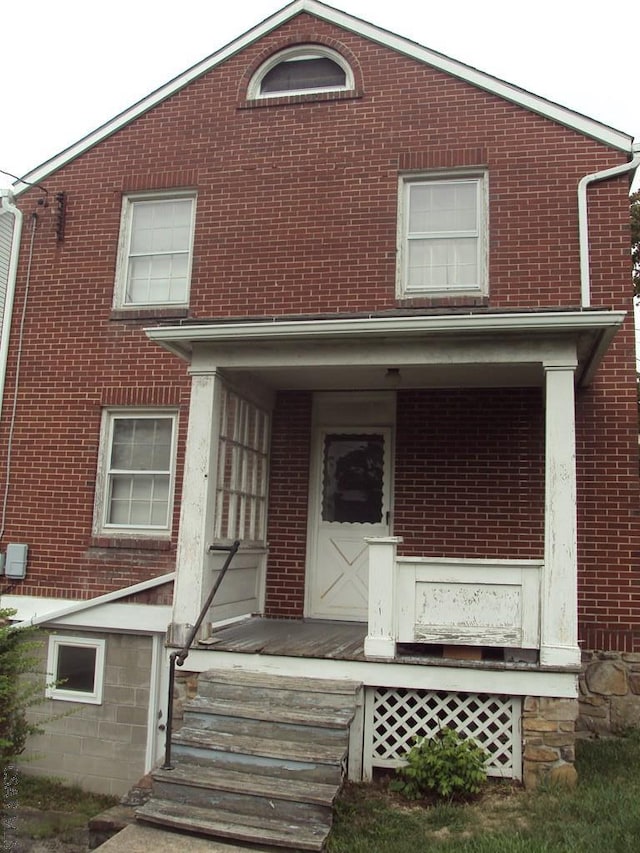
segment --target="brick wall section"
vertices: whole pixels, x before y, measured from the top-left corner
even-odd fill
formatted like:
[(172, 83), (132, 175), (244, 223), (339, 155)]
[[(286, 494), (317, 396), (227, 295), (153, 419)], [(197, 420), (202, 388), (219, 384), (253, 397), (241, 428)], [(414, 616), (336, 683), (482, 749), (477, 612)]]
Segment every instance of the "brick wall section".
[(273, 434), (271, 452), (268, 538), (269, 546), (269, 558), (265, 614), (275, 617), (301, 618), (304, 610), (304, 596), (308, 502), (308, 481), (310, 458), (311, 414), (312, 394), (305, 392), (291, 392), (278, 394), (273, 422)]
[(542, 558), (544, 551), (544, 426), (540, 389), (433, 389), (426, 391), (404, 391), (398, 395), (395, 492), (394, 534), (405, 539), (399, 549), (402, 554), (459, 557)]
[[(124, 549), (90, 538), (100, 409), (118, 399), (132, 406), (159, 401), (179, 408), (181, 450), (187, 421), (188, 383), (184, 364), (146, 340), (144, 326), (184, 320), (184, 311), (123, 315), (111, 311), (122, 194), (130, 190), (193, 188), (198, 193), (190, 320), (452, 310), (531, 310), (580, 306), (576, 189), (580, 176), (624, 162), (623, 154), (458, 80), (303, 14), (242, 51), (45, 180), (49, 195), (65, 190), (68, 200), (65, 241), (56, 244), (52, 208), (36, 204), (42, 193), (37, 187), (21, 197), (27, 246), (32, 212), (38, 213), (12, 460), (10, 500), (2, 544), (26, 540), (30, 545), (29, 575), (18, 591), (28, 594), (88, 597), (173, 569), (179, 490), (170, 549)], [(590, 389), (578, 395), (580, 611), (585, 642), (601, 624), (598, 643), (636, 648), (633, 624), (640, 612), (636, 592), (639, 560), (637, 450), (632, 322), (630, 318)], [(490, 241), (488, 300), (395, 300), (397, 175), (403, 171), (460, 167), (488, 168)], [(260, 56), (295, 41), (325, 43), (357, 59), (358, 96), (351, 98), (285, 99), (257, 108), (244, 102), (245, 85)], [(592, 303), (598, 308), (631, 310), (626, 182), (624, 178), (590, 188)], [(496, 516), (487, 508), (486, 533), (482, 533), (481, 498), (497, 495), (478, 471), (465, 507), (450, 516), (467, 531), (457, 536), (452, 527), (410, 517), (410, 496), (401, 494), (397, 520), (413, 549), (422, 538), (478, 555), (505, 551)], [(295, 545), (291, 554), (275, 556), (284, 522), (273, 492), (270, 612), (300, 611), (304, 488), (296, 483)], [(510, 542), (522, 557), (540, 553), (539, 479), (530, 497), (517, 496), (499, 467)], [(5, 490), (8, 405), (0, 429), (0, 494)], [(19, 269), (13, 341), (25, 295), (26, 249)], [(496, 424), (484, 463), (499, 455)], [(8, 363), (7, 395), (13, 394), (15, 348)], [(532, 448), (520, 446), (528, 462), (518, 469), (527, 480)], [(428, 499), (429, 485), (425, 477), (417, 485)], [(450, 439), (463, 451), (462, 431)], [(466, 428), (486, 438), (467, 417)], [(497, 393), (501, 407), (512, 394)], [(491, 417), (478, 410), (477, 425)]]

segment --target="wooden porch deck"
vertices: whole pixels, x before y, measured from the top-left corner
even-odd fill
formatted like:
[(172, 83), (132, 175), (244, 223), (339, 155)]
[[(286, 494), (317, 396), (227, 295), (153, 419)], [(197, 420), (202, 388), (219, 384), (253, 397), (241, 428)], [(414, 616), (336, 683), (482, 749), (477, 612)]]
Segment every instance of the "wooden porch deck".
[(210, 638), (199, 644), (197, 648), (239, 653), (357, 661), (364, 661), (364, 641), (367, 630), (367, 623), (317, 620), (296, 620), (268, 619), (261, 617), (252, 617), (244, 621), (215, 630)]

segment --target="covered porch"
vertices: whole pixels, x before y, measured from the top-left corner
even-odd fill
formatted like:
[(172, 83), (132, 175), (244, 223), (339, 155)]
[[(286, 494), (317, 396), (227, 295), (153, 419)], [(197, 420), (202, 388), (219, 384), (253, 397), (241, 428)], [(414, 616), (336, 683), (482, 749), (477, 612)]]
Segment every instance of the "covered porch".
[[(400, 645), (457, 645), (533, 651), (535, 656), (512, 656), (546, 669), (575, 669), (581, 660), (577, 640), (576, 472), (575, 467), (575, 387), (589, 383), (624, 315), (597, 311), (518, 314), (489, 314), (203, 324), (147, 329), (149, 337), (189, 362), (192, 385), (171, 642), (179, 645), (195, 618), (219, 567), (209, 545), (239, 537), (244, 543), (234, 572), (208, 620), (213, 627), (251, 613), (308, 620), (334, 614), (344, 622), (366, 623), (363, 658), (397, 660)], [(321, 575), (337, 541), (324, 497), (328, 434), (341, 439), (385, 432), (383, 481), (376, 519), (355, 517), (340, 520), (352, 539), (344, 551), (347, 568), (334, 575)], [(444, 526), (427, 481), (436, 465), (415, 421), (433, 409), (457, 406), (456, 429), (464, 431), (463, 392), (474, 397), (472, 440), (477, 442), (478, 458), (466, 474), (452, 458), (457, 477), (446, 497), (448, 517)], [(521, 479), (508, 492), (494, 482), (502, 443), (506, 459), (526, 458)], [(518, 395), (524, 400), (518, 422), (490, 423), (493, 394), (499, 390), (507, 412)], [(461, 525), (455, 508), (475, 502)], [(491, 451), (483, 452), (485, 424), (491, 426)], [(432, 477), (447, 480), (447, 459)], [(518, 520), (539, 514), (521, 534)], [(500, 461), (503, 482), (508, 466)], [(442, 536), (435, 524), (450, 528)], [(516, 514), (507, 505), (516, 500)]]

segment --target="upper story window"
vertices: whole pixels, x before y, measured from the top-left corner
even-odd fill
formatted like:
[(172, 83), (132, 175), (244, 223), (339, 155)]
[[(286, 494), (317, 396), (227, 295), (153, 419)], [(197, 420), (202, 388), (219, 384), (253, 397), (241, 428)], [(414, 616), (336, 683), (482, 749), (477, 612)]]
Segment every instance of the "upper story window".
[(194, 196), (181, 194), (160, 196), (126, 196), (123, 202), (123, 206), (114, 301), (114, 308), (181, 306), (188, 304), (191, 268), (195, 201)]
[(251, 80), (248, 89), (248, 99), (257, 99), (338, 91), (346, 91), (354, 89), (354, 80), (353, 73), (349, 65), (338, 52), (322, 46), (308, 45), (289, 48), (278, 53), (262, 65)]
[(484, 295), (487, 291), (486, 229), (487, 223), (486, 180), (484, 175), (454, 177), (404, 177), (400, 184), (398, 258), (398, 297), (453, 295), (461, 294)]
[(97, 483), (94, 532), (99, 535), (118, 535), (125, 534), (167, 536), (170, 532), (175, 478), (175, 466), (177, 413), (162, 410), (152, 411), (105, 411), (103, 420)]

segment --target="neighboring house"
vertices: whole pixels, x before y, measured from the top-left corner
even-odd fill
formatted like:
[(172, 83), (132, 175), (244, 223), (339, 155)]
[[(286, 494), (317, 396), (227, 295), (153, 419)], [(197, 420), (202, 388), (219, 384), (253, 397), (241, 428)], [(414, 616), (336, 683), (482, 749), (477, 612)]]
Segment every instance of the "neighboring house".
[[(578, 725), (597, 730), (639, 719), (630, 672), (640, 653), (638, 436), (627, 190), (639, 158), (628, 135), (313, 0), (298, 0), (25, 177), (3, 201), (0, 234), (8, 236), (2, 278), (10, 324), (3, 327), (1, 458), (3, 605), (17, 607), (19, 619), (47, 626), (48, 671), (64, 682), (50, 691), (51, 702), (72, 701), (75, 711), (34, 742), (35, 768), (119, 794), (159, 761), (164, 737), (168, 644), (184, 644), (224, 557), (209, 546), (243, 543), (206, 621), (184, 669), (196, 674), (213, 669), (353, 680), (364, 685), (363, 710), (351, 737), (350, 774), (355, 777), (395, 764), (413, 735), (448, 723), (476, 736), (491, 752), (491, 773), (534, 781), (544, 772), (571, 777), (581, 651), (591, 666), (582, 685), (588, 699)], [(277, 646), (264, 638), (285, 624)]]

